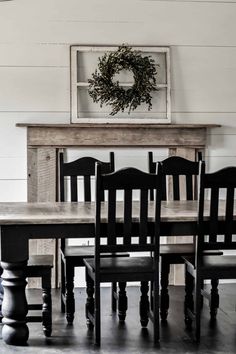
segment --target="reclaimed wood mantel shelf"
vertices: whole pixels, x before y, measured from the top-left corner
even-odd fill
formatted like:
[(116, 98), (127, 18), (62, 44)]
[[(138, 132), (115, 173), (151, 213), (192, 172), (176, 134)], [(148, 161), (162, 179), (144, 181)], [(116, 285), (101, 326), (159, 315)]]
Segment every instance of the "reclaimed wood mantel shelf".
[(19, 127), (27, 127), (28, 133), (27, 135), (28, 139), (27, 146), (34, 146), (38, 145), (45, 146), (56, 146), (60, 147), (79, 146), (148, 146), (173, 147), (180, 146), (193, 147), (193, 146), (201, 148), (205, 146), (206, 142), (206, 129), (209, 128), (219, 127), (219, 125), (201, 124), (114, 124), (32, 124), (22, 123), (16, 125)]
[[(146, 147), (164, 147), (169, 149), (169, 155), (178, 155), (192, 160), (196, 159), (197, 152), (203, 150), (207, 144), (207, 130), (213, 128), (220, 127), (219, 125), (205, 124), (126, 124), (122, 123), (102, 124), (97, 123), (85, 124), (45, 124), (21, 123), (16, 126), (27, 128), (27, 140), (28, 202), (52, 202), (57, 200), (57, 159), (59, 150), (68, 147)], [(44, 240), (33, 240), (30, 251), (35, 254), (39, 253), (54, 253), (56, 260), (57, 248), (56, 241)], [(57, 283), (57, 270), (55, 266), (55, 283)]]

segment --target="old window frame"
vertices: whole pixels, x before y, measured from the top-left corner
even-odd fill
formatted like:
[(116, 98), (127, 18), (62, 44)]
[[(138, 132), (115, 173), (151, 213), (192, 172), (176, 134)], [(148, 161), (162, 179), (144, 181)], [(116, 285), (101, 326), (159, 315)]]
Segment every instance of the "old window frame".
[[(147, 123), (171, 123), (171, 95), (170, 72), (170, 47), (146, 46), (132, 46), (132, 49), (139, 50), (145, 54), (146, 53), (152, 54), (153, 53), (157, 54), (160, 53), (165, 55), (164, 64), (165, 78), (165, 82), (158, 83), (157, 86), (159, 90), (165, 90), (164, 98), (165, 100), (164, 104), (166, 109), (162, 117), (153, 117), (149, 111), (144, 113), (145, 117), (138, 118), (134, 117), (136, 112), (132, 112), (132, 116), (123, 117), (115, 116), (112, 117), (105, 113), (101, 118), (101, 115), (90, 117), (83, 117), (79, 115), (80, 110), (78, 90), (87, 90), (89, 85), (87, 81), (80, 80), (79, 75), (79, 57), (80, 53), (87, 54), (85, 53), (97, 52), (101, 57), (105, 52), (117, 50), (118, 46), (95, 46), (75, 45), (70, 46), (70, 66), (71, 96), (71, 123)], [(159, 93), (154, 91), (153, 96)]]

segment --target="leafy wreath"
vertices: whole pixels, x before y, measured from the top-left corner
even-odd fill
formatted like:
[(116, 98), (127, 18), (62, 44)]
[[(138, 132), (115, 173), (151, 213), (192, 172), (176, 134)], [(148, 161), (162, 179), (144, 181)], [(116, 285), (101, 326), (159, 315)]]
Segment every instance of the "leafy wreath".
[[(148, 110), (152, 109), (151, 94), (152, 91), (157, 91), (156, 82), (156, 77), (157, 73), (154, 60), (149, 56), (142, 56), (140, 51), (134, 50), (130, 47), (122, 44), (116, 51), (105, 53), (103, 57), (98, 57), (98, 67), (92, 75), (92, 78), (88, 80), (89, 86), (89, 94), (96, 103), (100, 102), (100, 108), (103, 104), (110, 105), (112, 108), (110, 115), (114, 116), (120, 111), (124, 112), (124, 110), (128, 108), (128, 114), (144, 102), (148, 105)], [(123, 70), (130, 70), (133, 72), (134, 84), (128, 89), (119, 85), (119, 81), (113, 81), (113, 76)]]

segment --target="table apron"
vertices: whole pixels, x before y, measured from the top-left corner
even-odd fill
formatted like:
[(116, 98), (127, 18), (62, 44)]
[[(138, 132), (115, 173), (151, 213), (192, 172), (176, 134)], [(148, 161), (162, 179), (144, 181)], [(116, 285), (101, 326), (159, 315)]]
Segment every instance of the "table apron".
[(29, 254), (29, 239), (36, 239), (59, 238), (94, 238), (95, 232), (94, 228), (94, 224), (28, 224), (26, 225), (2, 225), (0, 228), (0, 258), (2, 262), (16, 262), (27, 261)]

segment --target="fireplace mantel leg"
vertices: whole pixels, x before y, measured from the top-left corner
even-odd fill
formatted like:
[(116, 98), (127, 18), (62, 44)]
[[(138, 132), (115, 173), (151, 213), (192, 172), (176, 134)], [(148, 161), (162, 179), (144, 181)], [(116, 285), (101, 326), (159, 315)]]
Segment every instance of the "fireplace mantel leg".
[[(55, 202), (57, 199), (57, 155), (58, 149), (49, 147), (28, 147), (27, 152), (27, 160), (28, 175), (27, 186), (28, 202)], [(52, 281), (53, 287), (58, 287), (58, 277), (57, 250), (58, 240), (52, 239), (43, 239), (39, 240), (35, 239), (30, 241), (30, 254), (54, 254), (54, 266), (52, 270)], [(29, 278), (29, 282), (28, 286), (34, 288), (41, 288), (40, 280), (35, 278), (36, 279)]]

